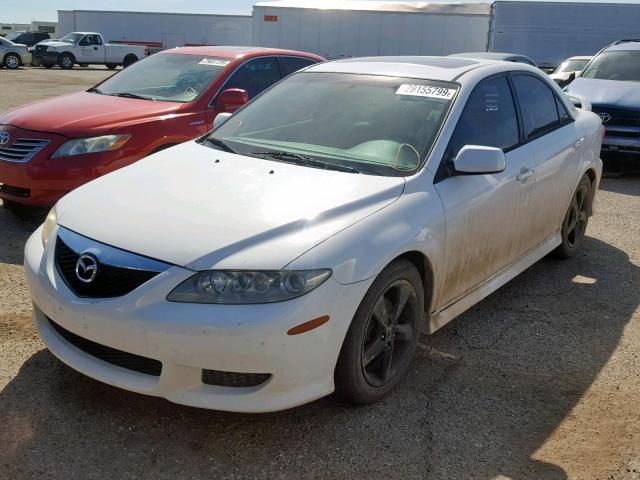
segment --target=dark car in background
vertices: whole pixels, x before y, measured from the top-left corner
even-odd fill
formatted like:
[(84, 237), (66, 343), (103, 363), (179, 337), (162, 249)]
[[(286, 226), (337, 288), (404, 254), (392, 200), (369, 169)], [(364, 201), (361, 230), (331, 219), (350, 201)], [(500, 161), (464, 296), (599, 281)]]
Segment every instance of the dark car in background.
[(17, 44), (21, 44), (30, 47), (42, 41), (50, 39), (50, 35), (45, 32), (29, 32), (24, 31), (20, 32), (11, 32), (6, 35), (5, 38)]

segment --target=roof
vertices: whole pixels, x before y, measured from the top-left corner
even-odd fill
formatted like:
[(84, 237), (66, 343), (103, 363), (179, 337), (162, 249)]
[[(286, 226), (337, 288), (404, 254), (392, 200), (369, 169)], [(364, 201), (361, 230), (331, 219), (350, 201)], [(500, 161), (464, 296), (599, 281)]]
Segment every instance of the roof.
[(328, 62), (315, 65), (307, 69), (308, 72), (324, 72), (381, 75), (415, 78), (421, 78), (445, 81), (453, 81), (459, 76), (470, 70), (487, 65), (492, 65), (497, 62), (486, 60), (478, 60), (444, 57), (412, 56), (394, 56), (390, 57), (367, 57), (347, 59)]
[(202, 55), (227, 58), (240, 58), (249, 55), (261, 54), (280, 55), (290, 55), (303, 56), (316, 59), (320, 61), (325, 61), (322, 57), (310, 53), (284, 49), (260, 47), (248, 46), (193, 46), (189, 47), (177, 47), (159, 52), (159, 54), (174, 53), (196, 55)]
[(611, 51), (634, 50), (640, 50), (640, 39), (633, 39), (631, 40), (620, 40), (608, 47), (606, 47), (606, 51)]
[(466, 52), (462, 53), (450, 54), (449, 57), (464, 58), (486, 59), (493, 60), (501, 60), (513, 58), (527, 58), (526, 56), (518, 54), (495, 52)]
[(301, 0), (282, 0), (255, 3), (254, 7), (289, 8), (332, 10), (371, 11), (388, 12), (399, 12), (478, 15), (490, 15), (492, 6), (492, 3), (473, 2), (474, 3), (459, 3), (455, 2), (449, 3), (417, 2), (395, 2), (373, 1), (358, 1), (346, 0), (342, 1), (334, 0), (315, 1)]

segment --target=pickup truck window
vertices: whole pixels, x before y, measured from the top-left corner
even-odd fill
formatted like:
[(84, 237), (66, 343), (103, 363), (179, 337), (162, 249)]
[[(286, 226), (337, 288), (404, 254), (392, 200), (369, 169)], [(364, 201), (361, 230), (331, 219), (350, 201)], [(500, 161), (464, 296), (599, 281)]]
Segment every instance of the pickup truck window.
[(103, 45), (100, 37), (96, 35), (87, 35), (79, 42), (79, 45), (82, 46)]
[(118, 96), (135, 96), (145, 100), (166, 101), (184, 103), (193, 101), (205, 91), (218, 76), (231, 60), (226, 58), (205, 57), (198, 55), (159, 53), (136, 63), (100, 84), (90, 91), (95, 93)]

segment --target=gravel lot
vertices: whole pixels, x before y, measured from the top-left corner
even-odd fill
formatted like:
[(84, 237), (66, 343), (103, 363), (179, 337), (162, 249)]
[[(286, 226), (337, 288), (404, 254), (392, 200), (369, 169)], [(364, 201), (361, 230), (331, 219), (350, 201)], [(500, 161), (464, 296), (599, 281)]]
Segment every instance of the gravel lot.
[[(640, 178), (604, 179), (582, 253), (569, 261), (543, 260), (435, 335), (423, 338), (409, 378), (388, 399), (372, 407), (351, 408), (330, 397), (284, 413), (257, 415), (241, 415), (189, 408), (112, 388), (80, 375), (56, 360), (44, 347), (30, 323), (30, 304), (21, 268), (23, 244), (40, 219), (19, 220), (0, 208), (0, 478), (15, 480), (31, 478), (133, 479), (220, 478), (294, 478), (569, 479), (640, 479)], [(84, 88), (112, 73), (102, 69), (47, 70), (25, 69), (16, 72), (0, 71), (0, 111), (32, 100)]]

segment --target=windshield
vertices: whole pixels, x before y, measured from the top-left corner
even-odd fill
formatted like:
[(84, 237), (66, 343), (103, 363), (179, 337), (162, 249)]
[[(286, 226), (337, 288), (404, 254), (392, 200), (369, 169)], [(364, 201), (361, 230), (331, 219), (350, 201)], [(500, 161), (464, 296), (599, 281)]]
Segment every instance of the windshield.
[(90, 90), (98, 93), (110, 95), (136, 96), (144, 99), (185, 103), (195, 100), (204, 92), (230, 61), (229, 59), (182, 54), (156, 54), (132, 65), (104, 82), (95, 89)]
[(84, 35), (83, 34), (75, 33), (69, 33), (60, 39), (61, 42), (64, 42), (73, 44), (77, 43), (80, 39), (84, 37)]
[(582, 71), (582, 70), (587, 64), (590, 61), (586, 59), (571, 59), (563, 62), (558, 67), (553, 73), (578, 72)]
[(21, 32), (10, 32), (12, 33), (8, 33), (4, 38), (13, 42), (16, 39), (21, 35)]
[(626, 81), (640, 81), (640, 50), (633, 51), (629, 50), (614, 51), (604, 52), (597, 56), (589, 66), (584, 71), (581, 76), (585, 78)]
[(223, 148), (240, 154), (322, 168), (332, 168), (376, 175), (401, 176), (417, 170), (434, 142), (457, 90), (456, 84), (429, 80), (367, 75), (305, 72), (293, 75), (254, 100), (213, 132), (206, 143), (214, 148)]

